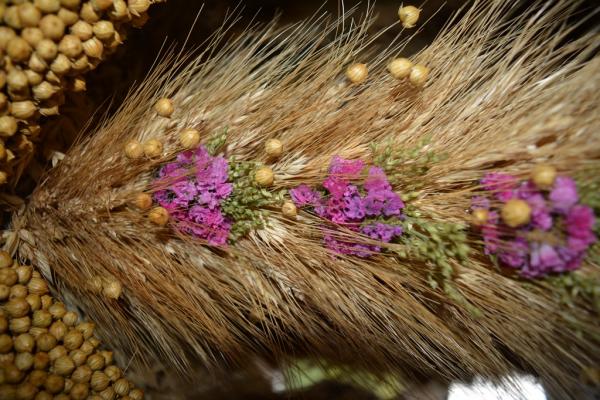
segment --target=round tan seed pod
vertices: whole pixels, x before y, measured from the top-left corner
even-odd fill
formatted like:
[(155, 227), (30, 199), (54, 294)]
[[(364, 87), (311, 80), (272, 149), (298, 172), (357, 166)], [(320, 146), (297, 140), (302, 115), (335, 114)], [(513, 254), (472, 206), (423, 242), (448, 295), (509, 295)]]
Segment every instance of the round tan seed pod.
[(84, 338), (85, 339), (89, 339), (93, 335), (95, 327), (95, 324), (92, 322), (84, 322), (77, 325), (76, 329), (81, 332)]
[(9, 41), (6, 47), (6, 51), (7, 55), (11, 58), (13, 62), (24, 62), (28, 60), (32, 52), (32, 48), (30, 44), (24, 39), (20, 37), (15, 37)]
[(90, 2), (94, 10), (99, 12), (107, 10), (112, 7), (113, 3), (113, 0), (91, 0)]
[(16, 395), (17, 399), (22, 400), (34, 400), (37, 393), (38, 393), (38, 389), (32, 384), (27, 382), (28, 383), (23, 383), (17, 387), (16, 391)]
[(33, 270), (31, 266), (23, 265), (21, 265), (15, 268), (18, 278), (18, 282), (21, 284), (26, 284), (31, 279)]
[(15, 118), (11, 116), (5, 116), (0, 116), (0, 136), (4, 137), (8, 137), (12, 136), (16, 133), (17, 129), (17, 122)]
[(419, 18), (421, 10), (414, 6), (411, 5), (407, 6), (402, 6), (399, 8), (398, 15), (404, 28), (413, 28), (417, 22)]
[(472, 221), (473, 225), (477, 226), (481, 226), (486, 224), (488, 220), (488, 211), (485, 209), (475, 209), (472, 214)]
[(413, 67), (413, 63), (409, 59), (405, 58), (395, 58), (388, 64), (387, 68), (389, 72), (394, 78), (399, 79), (403, 79), (409, 76)]
[(18, 335), (14, 340), (13, 346), (17, 352), (32, 352), (35, 346), (35, 340), (31, 334), (27, 333), (23, 333)]
[(100, 354), (104, 357), (105, 361), (105, 365), (110, 365), (113, 363), (113, 359), (114, 355), (112, 351), (101, 351)]
[(104, 372), (109, 378), (112, 382), (115, 382), (121, 378), (122, 374), (121, 369), (115, 365), (108, 365), (104, 370)]
[(44, 387), (46, 391), (53, 394), (57, 394), (63, 391), (65, 382), (63, 377), (59, 375), (55, 374), (49, 374), (46, 379), (44, 383)]
[(72, 380), (77, 383), (86, 383), (90, 381), (93, 372), (91, 368), (87, 365), (80, 365), (82, 366), (77, 367), (73, 373), (71, 377)]
[(21, 352), (21, 353), (16, 354), (14, 363), (17, 368), (22, 371), (27, 371), (31, 369), (32, 369), (33, 365), (34, 355), (29, 352)]
[(163, 152), (163, 146), (161, 142), (159, 140), (155, 139), (151, 139), (147, 141), (144, 144), (143, 148), (145, 156), (149, 158), (156, 158), (161, 156)]
[(0, 284), (3, 284), (8, 286), (12, 286), (17, 283), (18, 279), (18, 276), (15, 270), (6, 268), (0, 270)]
[(81, 0), (60, 0), (60, 2), (61, 6), (70, 9), (75, 9), (79, 8)]
[(36, 327), (40, 327), (44, 328), (49, 327), (52, 323), (52, 315), (46, 310), (37, 310), (33, 312), (32, 321), (32, 325)]
[(12, 6), (7, 8), (4, 12), (4, 22), (9, 26), (12, 28), (19, 30), (23, 28), (20, 18), (18, 8), (18, 6)]
[(272, 169), (266, 166), (264, 166), (257, 169), (255, 173), (255, 181), (259, 186), (263, 187), (267, 187), (271, 186), (274, 182), (274, 173)]
[(25, 316), (29, 313), (30, 309), (29, 303), (23, 298), (16, 298), (10, 300), (4, 307), (4, 309), (8, 314), (9, 317), (16, 318)]
[(164, 226), (168, 223), (169, 219), (169, 215), (167, 210), (162, 207), (155, 207), (149, 212), (148, 217), (151, 222), (159, 226)]
[(92, 343), (87, 340), (85, 341), (84, 341), (80, 348), (80, 350), (84, 352), (87, 356), (91, 355), (94, 351), (95, 348)]
[(367, 79), (368, 75), (368, 68), (366, 64), (362, 63), (356, 63), (349, 66), (346, 71), (346, 76), (349, 81), (354, 84), (359, 84), (363, 82)]
[(9, 89), (15, 91), (21, 91), (29, 87), (29, 82), (26, 75), (23, 71), (16, 69), (12, 69), (7, 75), (7, 84)]
[(120, 297), (122, 290), (122, 286), (120, 282), (114, 279), (110, 279), (112, 280), (107, 281), (103, 286), (102, 294), (107, 298), (116, 300)]
[(83, 49), (87, 56), (89, 57), (98, 59), (101, 58), (104, 50), (104, 46), (100, 40), (94, 37), (90, 39), (86, 40), (83, 44)]
[(26, 300), (29, 304), (32, 311), (37, 311), (41, 309), (41, 299), (39, 295), (34, 294), (30, 294), (26, 296)]
[(42, 31), (38, 28), (33, 28), (29, 27), (31, 28), (25, 28), (21, 33), (21, 37), (29, 43), (32, 48), (35, 48), (40, 41), (44, 39), (44, 36)]
[(48, 308), (48, 310), (54, 319), (61, 319), (67, 312), (67, 311), (63, 303), (59, 302), (57, 302), (53, 304)]
[(20, 370), (14, 365), (9, 364), (4, 366), (4, 372), (5, 382), (13, 384), (18, 383), (22, 381), (24, 377), (24, 373)]
[(147, 210), (151, 207), (153, 203), (152, 196), (146, 193), (138, 193), (135, 198), (134, 203), (135, 207), (136, 207), (141, 210)]
[(49, 329), (49, 333), (51, 334), (59, 340), (62, 340), (66, 334), (68, 330), (68, 327), (61, 321), (56, 321), (50, 325)]
[(27, 286), (30, 293), (39, 295), (41, 296), (47, 294), (49, 290), (46, 282), (44, 279), (33, 276), (29, 281)]
[(6, 334), (2, 334), (1, 336), (0, 334), (0, 354), (5, 354), (11, 351), (13, 346), (13, 342), (12, 337)]
[(48, 366), (50, 363), (50, 358), (48, 354), (49, 353), (41, 352), (37, 352), (34, 356), (34, 365), (33, 365), (36, 370), (45, 370)]
[(61, 345), (59, 345), (54, 348), (48, 352), (48, 355), (51, 362), (53, 362), (57, 359), (68, 354), (68, 353), (65, 347)]
[(297, 208), (295, 204), (293, 202), (289, 201), (285, 201), (283, 204), (281, 209), (282, 213), (286, 218), (295, 219), (297, 215)]
[(133, 400), (143, 400), (144, 394), (142, 390), (138, 388), (134, 388), (136, 389), (132, 389), (129, 393), (129, 397)]
[(55, 348), (57, 345), (57, 340), (53, 335), (49, 333), (44, 333), (46, 334), (41, 334), (36, 338), (36, 342), (37, 348), (39, 351), (48, 352)]
[[(70, 352), (69, 355), (77, 367), (81, 366), (81, 365), (85, 364), (86, 361), (88, 356), (84, 351), (80, 349), (77, 349)], [(83, 345), (82, 343), (82, 348), (85, 343), (85, 341)]]
[(45, 72), (48, 67), (48, 65), (37, 53), (33, 53), (30, 58), (28, 63), (28, 67), (33, 71), (40, 73), (40, 74)]
[(65, 25), (63, 21), (57, 16), (53, 14), (48, 14), (43, 17), (40, 22), (39, 26), (43, 33), (46, 38), (56, 41), (60, 40), (63, 37), (65, 29)]
[(78, 37), (81, 41), (85, 41), (93, 37), (93, 30), (92, 25), (82, 20), (80, 20), (74, 24), (70, 28), (70, 33)]
[(34, 2), (37, 8), (39, 8), (42, 12), (47, 14), (50, 13), (55, 13), (59, 11), (61, 5), (60, 4), (60, 0), (35, 0)]
[(97, 353), (88, 357), (86, 364), (94, 371), (98, 371), (104, 368), (105, 366), (105, 360), (103, 356)]
[(128, 7), (131, 13), (136, 16), (140, 16), (148, 10), (150, 6), (150, 1), (148, 0), (128, 0)]
[(25, 298), (28, 294), (27, 288), (23, 285), (19, 284), (17, 284), (12, 287), (11, 286), (10, 292), (9, 299), (13, 299), (20, 298), (25, 301)]
[[(45, 381), (47, 377), (47, 372), (42, 370), (36, 369), (30, 373), (28, 378), (28, 382), (29, 382), (35, 386), (38, 387), (42, 386)], [(36, 365), (35, 360), (37, 355), (38, 354), (34, 355), (34, 365), (33, 363), (34, 369)]]
[(30, 86), (35, 86), (40, 84), (43, 80), (43, 76), (39, 73), (29, 69), (25, 71), (25, 75), (27, 76), (28, 82)]
[(49, 99), (57, 93), (59, 89), (55, 86), (46, 81), (42, 81), (39, 85), (33, 87), (32, 90), (35, 99), (39, 101), (43, 101)]
[(78, 320), (78, 317), (76, 313), (71, 311), (66, 311), (65, 309), (65, 313), (60, 317), (66, 326), (75, 326)]
[[(53, 301), (50, 295), (42, 295), (41, 297), (42, 305), (42, 309), (44, 309), (46, 310), (52, 305)], [(39, 278), (39, 276), (36, 276), (37, 271), (34, 271), (34, 273), (33, 277), (35, 278)]]
[(553, 186), (557, 176), (557, 171), (555, 167), (551, 165), (547, 164), (537, 164), (532, 171), (531, 178), (537, 187), (541, 189), (548, 189)]
[(115, 30), (111, 21), (101, 20), (93, 25), (93, 32), (95, 36), (101, 40), (105, 41), (109, 41), (113, 39), (115, 34)]
[(34, 116), (37, 110), (33, 102), (28, 100), (26, 101), (21, 101), (13, 102), (10, 107), (10, 112), (15, 118), (24, 120), (30, 118)]
[(130, 159), (138, 159), (142, 157), (144, 153), (144, 148), (138, 141), (132, 140), (125, 145), (125, 155)]
[(36, 54), (44, 60), (48, 61), (52, 61), (58, 54), (58, 47), (52, 40), (48, 39), (43, 39), (37, 44), (36, 49)]
[(5, 300), (9, 297), (10, 291), (10, 287), (6, 286), (8, 285), (0, 284), (0, 300)]
[(111, 19), (116, 20), (118, 20), (129, 19), (130, 17), (129, 9), (125, 0), (113, 0), (113, 8), (110, 14)]
[(58, 46), (58, 49), (61, 53), (70, 58), (75, 58), (79, 56), (83, 51), (83, 47), (80, 39), (76, 35), (66, 34), (61, 40)]
[(15, 31), (12, 29), (8, 27), (4, 26), (0, 26), (0, 49), (6, 49), (8, 42), (13, 39), (16, 35)]
[(283, 145), (281, 141), (277, 139), (270, 139), (265, 142), (265, 151), (268, 156), (273, 158), (277, 158), (280, 157), (283, 152)]
[(14, 318), (9, 320), (9, 328), (13, 334), (19, 334), (28, 332), (31, 326), (31, 322), (29, 317), (25, 315), (25, 317), (18, 318)]
[(38, 8), (31, 3), (23, 3), (18, 6), (18, 14), (20, 19), (20, 23), (25, 27), (36, 27), (39, 23), (42, 17), (42, 14)]
[(84, 341), (83, 336), (80, 331), (74, 330), (69, 330), (63, 339), (63, 343), (64, 347), (68, 350), (74, 350), (80, 348), (83, 342)]
[(66, 55), (59, 53), (50, 66), (51, 71), (60, 76), (67, 74), (71, 70), (71, 65), (70, 61)]
[(168, 118), (173, 114), (174, 110), (174, 106), (172, 100), (171, 100), (167, 98), (160, 98), (155, 104), (154, 108), (158, 115), (162, 117)]
[(78, 13), (71, 10), (65, 8), (61, 8), (58, 13), (58, 16), (63, 22), (66, 26), (70, 26), (74, 24), (78, 21), (79, 21), (79, 15)]
[(76, 383), (69, 392), (71, 399), (76, 400), (83, 400), (87, 398), (89, 394), (89, 388), (87, 384), (83, 383)]
[(504, 223), (510, 227), (515, 228), (529, 223), (531, 216), (531, 209), (527, 202), (523, 200), (519, 199), (509, 199), (504, 205), (501, 210), (501, 217)]
[[(89, 69), (90, 65), (89, 59), (86, 54), (83, 54), (76, 59), (72, 61), (71, 66), (72, 71), (79, 73), (81, 73), (85, 72)], [(83, 80), (84, 86), (85, 88), (85, 80)], [(70, 88), (73, 90), (74, 86)]]
[(100, 16), (94, 9), (91, 3), (87, 2), (82, 5), (80, 13), (81, 18), (86, 22), (91, 24), (96, 22), (100, 20)]
[(183, 147), (187, 149), (191, 149), (197, 147), (200, 142), (201, 137), (199, 131), (195, 129), (190, 128), (184, 130), (180, 133), (179, 138), (180, 143)]
[(29, 333), (33, 336), (35, 340), (42, 334), (48, 333), (48, 329), (46, 328), (32, 326), (29, 331)]
[(411, 70), (409, 77), (410, 82), (414, 85), (419, 87), (424, 85), (427, 81), (430, 69), (427, 67), (419, 64), (415, 64)]
[(66, 356), (62, 356), (55, 360), (54, 365), (54, 373), (65, 377), (70, 375), (75, 369), (75, 365), (73, 361), (70, 357)]
[(120, 396), (124, 396), (128, 395), (130, 389), (129, 384), (129, 383), (126, 379), (122, 378), (120, 379), (114, 383), (113, 388), (116, 394)]
[(99, 339), (95, 337), (90, 337), (86, 342), (90, 343), (91, 344), (93, 348), (98, 348), (101, 343)]
[(81, 92), (86, 91), (86, 80), (80, 77), (77, 77), (73, 79), (72, 84), (71, 90), (74, 92)]
[(112, 400), (116, 399), (116, 394), (111, 386), (109, 386), (101, 392), (100, 393), (100, 397), (104, 400)]

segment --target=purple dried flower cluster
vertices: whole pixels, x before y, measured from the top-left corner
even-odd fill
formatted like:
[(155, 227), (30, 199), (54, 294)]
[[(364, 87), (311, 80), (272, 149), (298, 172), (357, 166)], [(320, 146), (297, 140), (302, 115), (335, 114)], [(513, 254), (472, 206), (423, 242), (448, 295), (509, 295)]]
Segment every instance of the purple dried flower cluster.
[[(402, 234), (402, 226), (386, 223), (385, 219), (396, 218), (401, 218), (401, 211), (404, 205), (398, 194), (393, 191), (384, 171), (378, 167), (371, 167), (361, 188), (351, 182), (359, 178), (365, 166), (361, 160), (348, 160), (335, 156), (332, 160), (329, 170), (329, 175), (322, 184), (324, 192), (316, 190), (304, 184), (290, 191), (291, 198), (298, 207), (312, 207), (319, 216), (355, 232), (359, 233), (379, 242), (388, 243)], [(352, 242), (341, 238), (340, 232), (333, 228), (324, 228), (324, 240), (326, 247), (339, 254), (346, 254), (366, 257), (381, 251), (381, 246), (370, 244)]]
[[(491, 194), (487, 197), (479, 196), (473, 198), (472, 209), (488, 209), (488, 220), (481, 228), (487, 254), (496, 255), (503, 264), (519, 270), (522, 276), (530, 278), (540, 277), (552, 273), (558, 273), (575, 270), (579, 267), (589, 246), (596, 241), (593, 231), (595, 220), (593, 211), (590, 207), (580, 204), (576, 184), (572, 178), (564, 176), (557, 177), (552, 187), (546, 191), (539, 188), (530, 180), (521, 182), (514, 176), (501, 173), (489, 173), (481, 181), (482, 186)], [(510, 228), (502, 222), (499, 214), (500, 207), (512, 198), (526, 201), (531, 209), (531, 219), (527, 225), (516, 228)], [(492, 206), (491, 198), (500, 201), (499, 207)]]
[(230, 196), (233, 186), (228, 181), (228, 161), (222, 157), (212, 157), (203, 145), (196, 149), (180, 153), (176, 160), (163, 166), (155, 183), (160, 189), (155, 192), (154, 199), (158, 204), (166, 209), (180, 231), (205, 240), (211, 245), (217, 246), (225, 244), (229, 235), (232, 223), (222, 212), (220, 205), (222, 201)]

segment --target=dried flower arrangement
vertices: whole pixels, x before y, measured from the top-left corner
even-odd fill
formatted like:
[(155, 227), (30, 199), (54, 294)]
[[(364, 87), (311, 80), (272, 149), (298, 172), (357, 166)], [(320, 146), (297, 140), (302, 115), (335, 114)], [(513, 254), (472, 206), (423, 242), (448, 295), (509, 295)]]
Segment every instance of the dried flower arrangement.
[[(73, 148), (35, 192), (29, 205), (11, 222), (21, 257), (30, 259), (54, 285), (75, 296), (115, 351), (134, 356), (136, 363), (154, 357), (183, 371), (195, 359), (210, 368), (242, 363), (255, 356), (280, 360), (314, 355), (328, 362), (405, 376), (423, 374), (441, 379), (498, 378), (516, 369), (534, 373), (563, 398), (576, 398), (580, 373), (599, 367), (600, 331), (597, 321), (598, 270), (591, 201), (599, 170), (600, 63), (593, 34), (566, 41), (572, 30), (566, 23), (578, 1), (563, 0), (551, 5), (534, 4), (523, 10), (511, 2), (477, 1), (439, 35), (432, 45), (409, 60), (397, 56), (406, 42), (395, 42), (364, 64), (369, 16), (361, 24), (327, 23), (318, 18), (282, 30), (269, 25), (224, 44), (213, 57), (178, 58), (157, 69), (112, 119), (101, 125), (90, 138)], [(415, 26), (418, 8), (399, 12), (404, 28)], [(578, 180), (576, 189), (569, 177), (590, 176)], [(531, 173), (531, 181), (518, 182)]]
[(65, 91), (86, 91), (84, 73), (94, 69), (124, 41), (129, 26), (141, 27), (148, 19), (147, 11), (153, 1), (147, 0), (29, 0), (25, 1), (9, 0), (0, 5), (0, 185), (15, 185), (34, 155), (35, 146), (41, 139), (41, 118), (59, 115), (59, 107), (65, 102)]

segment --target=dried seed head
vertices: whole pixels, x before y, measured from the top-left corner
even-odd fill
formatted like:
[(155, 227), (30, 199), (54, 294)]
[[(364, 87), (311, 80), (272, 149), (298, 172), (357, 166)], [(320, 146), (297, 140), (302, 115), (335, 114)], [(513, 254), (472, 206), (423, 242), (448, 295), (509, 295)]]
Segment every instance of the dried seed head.
[(3, 366), (4, 372), (4, 376), (6, 383), (13, 383), (11, 384), (19, 383), (24, 377), (24, 373), (17, 368), (16, 366), (9, 364), (10, 365)]
[(28, 82), (30, 86), (35, 86), (39, 84), (43, 81), (43, 76), (40, 74), (34, 71), (30, 70), (25, 70), (25, 75), (27, 76)]
[(84, 339), (89, 339), (93, 335), (95, 327), (95, 324), (92, 322), (84, 322), (77, 325), (76, 329), (80, 331), (83, 335)]
[(51, 71), (60, 76), (67, 74), (71, 70), (71, 65), (70, 61), (66, 55), (59, 53), (50, 66)]
[(21, 23), (19, 14), (17, 6), (11, 6), (6, 9), (4, 13), (4, 22), (9, 26), (15, 29), (19, 30), (23, 27)]
[(545, 164), (539, 164), (534, 167), (531, 176), (532, 180), (538, 188), (543, 189), (547, 189), (551, 188), (554, 184), (555, 180), (557, 176), (557, 172), (556, 168), (551, 165)]
[(65, 312), (62, 318), (62, 320), (66, 326), (75, 326), (78, 320), (78, 317), (76, 313), (71, 311)]
[(107, 388), (110, 383), (109, 379), (104, 372), (100, 371), (95, 371), (92, 375), (90, 381), (90, 385), (93, 390), (97, 391), (101, 391)]
[(200, 142), (201, 137), (198, 130), (189, 128), (182, 131), (179, 138), (182, 146), (187, 149), (191, 149), (197, 147)]
[(10, 287), (17, 283), (18, 279), (18, 276), (15, 270), (6, 268), (4, 269), (0, 269), (0, 284), (2, 284), (6, 285)]
[(22, 284), (25, 284), (31, 279), (33, 270), (31, 266), (22, 265), (17, 267), (16, 266), (15, 270), (18, 276), (18, 282)]
[(163, 146), (161, 142), (159, 140), (155, 139), (151, 139), (145, 142), (143, 147), (144, 153), (148, 158), (153, 158), (160, 157), (162, 154), (163, 150)]
[(31, 56), (28, 63), (29, 68), (34, 71), (39, 73), (43, 73), (48, 67), (47, 63), (43, 60), (37, 52), (34, 52)]
[[(81, 366), (86, 362), (88, 355), (87, 353), (80, 349), (77, 349), (70, 352), (69, 355), (77, 367)], [(82, 343), (82, 348), (85, 343), (85, 341), (83, 345)]]
[(52, 61), (57, 56), (58, 52), (58, 47), (52, 40), (48, 39), (43, 39), (37, 44), (36, 49), (36, 54), (44, 60), (48, 61)]
[(61, 319), (65, 314), (67, 312), (65, 307), (63, 303), (59, 302), (56, 302), (49, 307), (48, 310), (52, 316), (56, 319)]
[(115, 279), (111, 279), (104, 283), (103, 288), (103, 292), (102, 290), (103, 295), (110, 299), (114, 299), (115, 300), (119, 298), (122, 292), (122, 286), (120, 282)]
[(111, 19), (118, 20), (124, 19), (128, 19), (130, 16), (126, 1), (124, 0), (113, 0), (113, 9), (110, 13)]
[(14, 298), (9, 301), (4, 307), (4, 309), (7, 313), (9, 317), (16, 318), (25, 316), (29, 313), (30, 309), (29, 303), (23, 298)]
[(55, 360), (54, 365), (54, 373), (63, 376), (67, 376), (71, 374), (75, 369), (75, 365), (73, 361), (70, 357), (66, 356), (62, 356)]
[(63, 37), (65, 29), (65, 25), (63, 21), (57, 16), (53, 14), (48, 14), (43, 17), (40, 22), (39, 26), (43, 33), (46, 38), (56, 41), (60, 40)]
[(5, 354), (9, 352), (12, 348), (13, 346), (13, 342), (12, 337), (6, 334), (2, 334), (1, 336), (0, 334), (0, 354)]
[(40, 310), (41, 306), (41, 299), (39, 295), (33, 294), (28, 294), (25, 299), (29, 303), (31, 310), (35, 312), (35, 311)]
[(93, 371), (97, 371), (103, 369), (105, 365), (104, 362), (105, 361), (103, 356), (99, 354), (94, 354), (90, 356), (89, 356), (86, 363)]
[(60, 0), (61, 6), (70, 9), (75, 9), (79, 7), (80, 5), (81, 0)]
[(31, 326), (31, 322), (30, 317), (27, 316), (19, 318), (14, 318), (9, 320), (9, 328), (12, 332), (14, 334), (19, 334), (28, 332)]
[(168, 223), (169, 219), (169, 215), (167, 211), (167, 210), (162, 207), (155, 207), (149, 212), (148, 217), (151, 222), (159, 226), (164, 226)]
[(295, 204), (291, 201), (285, 201), (283, 204), (281, 209), (282, 213), (286, 218), (295, 219), (297, 215), (297, 208)]
[(61, 321), (55, 321), (49, 328), (49, 333), (51, 334), (59, 340), (62, 340), (63, 338), (66, 334), (68, 330), (68, 327)]
[(44, 385), (45, 390), (53, 394), (57, 394), (63, 391), (65, 382), (63, 377), (59, 375), (55, 374), (51, 374), (49, 375), (48, 375)]
[(277, 158), (280, 157), (283, 152), (283, 144), (280, 140), (276, 139), (270, 139), (265, 142), (265, 151), (268, 156), (273, 158)]
[(56, 13), (60, 8), (60, 0), (34, 0), (35, 4), (42, 12), (47, 14), (50, 13)]
[(399, 79), (407, 78), (410, 74), (413, 66), (413, 64), (409, 59), (405, 58), (395, 58), (388, 64), (387, 68), (390, 73), (394, 78)]
[(64, 347), (68, 350), (74, 350), (80, 348), (84, 340), (82, 333), (76, 330), (71, 330), (66, 333), (66, 334), (63, 339), (63, 343)]
[(133, 400), (143, 400), (144, 394), (142, 390), (138, 388), (134, 389), (132, 389), (129, 393), (129, 397)]
[(255, 174), (255, 181), (259, 186), (264, 187), (268, 187), (272, 185), (274, 181), (274, 174), (272, 169), (266, 166), (265, 166), (258, 168)]
[(472, 221), (473, 225), (477, 226), (481, 226), (487, 223), (488, 219), (488, 211), (485, 209), (475, 209), (472, 214)]
[(52, 323), (52, 315), (46, 310), (37, 310), (33, 312), (32, 321), (32, 325), (36, 327), (40, 327), (44, 328), (49, 327)]
[(115, 382), (121, 378), (122, 374), (120, 368), (115, 365), (108, 365), (104, 370), (105, 373), (109, 378), (112, 382)]
[(153, 202), (152, 197), (152, 196), (146, 193), (138, 193), (134, 201), (134, 205), (138, 208), (142, 210), (147, 210), (151, 207)]
[(16, 133), (17, 129), (17, 122), (15, 118), (11, 116), (5, 116), (0, 116), (0, 136), (4, 137), (8, 137), (12, 136)]
[(22, 71), (17, 69), (13, 69), (8, 73), (7, 78), (7, 82), (9, 90), (17, 91), (21, 91), (29, 87), (29, 83), (26, 74)]
[(24, 333), (17, 336), (14, 340), (13, 346), (17, 352), (32, 352), (35, 345), (35, 340), (32, 335), (28, 333)]
[(31, 3), (23, 3), (18, 6), (18, 13), (22, 26), (27, 27), (36, 27), (42, 18), (42, 14), (38, 8)]
[(77, 36), (81, 41), (85, 41), (89, 39), (93, 36), (93, 30), (92, 25), (82, 20), (80, 20), (74, 24), (70, 28), (71, 34)]
[(28, 294), (27, 288), (23, 285), (19, 284), (15, 284), (10, 290), (10, 294), (9, 298), (11, 299), (15, 299), (20, 298), (25, 301), (25, 298)]
[(21, 352), (21, 353), (16, 354), (14, 363), (17, 368), (22, 371), (26, 371), (30, 370), (33, 366), (34, 356), (29, 352)]
[(48, 287), (46, 282), (44, 279), (36, 277), (32, 277), (27, 286), (30, 293), (40, 295), (44, 295), (49, 292), (48, 291)]
[(6, 48), (6, 52), (9, 57), (15, 62), (24, 62), (28, 60), (32, 52), (32, 48), (30, 44), (24, 39), (19, 37), (15, 37), (9, 41)]
[(150, 5), (150, 1), (148, 0), (128, 0), (128, 5), (129, 9), (133, 15), (138, 16), (139, 16), (144, 13), (149, 9)]
[(413, 28), (418, 21), (421, 10), (416, 7), (412, 6), (402, 6), (399, 8), (398, 15), (404, 28)]
[(527, 202), (523, 200), (519, 199), (511, 199), (504, 204), (501, 211), (501, 216), (504, 223), (510, 227), (515, 228), (526, 224), (530, 221), (531, 213), (531, 209)]
[(53, 362), (57, 359), (68, 354), (68, 353), (64, 346), (60, 345), (54, 348), (50, 351), (48, 353), (49, 358), (51, 362)]
[(4, 26), (0, 26), (0, 49), (6, 49), (7, 43), (8, 45), (9, 40), (13, 39), (16, 35), (14, 30), (8, 27)]
[(424, 85), (427, 81), (430, 69), (427, 67), (416, 63), (413, 67), (410, 73), (409, 78), (410, 82), (414, 85), (419, 87)]
[(76, 35), (66, 34), (61, 40), (57, 49), (66, 56), (70, 58), (75, 58), (79, 56), (83, 51), (83, 47), (80, 39)]
[(155, 106), (155, 110), (159, 116), (166, 117), (166, 118), (170, 117), (173, 113), (174, 112), (174, 108), (173, 104), (171, 100), (167, 98), (161, 98), (156, 102)]
[[(47, 309), (49, 308), (53, 301), (51, 296), (47, 295), (42, 295), (41, 298), (42, 305), (42, 309), (48, 310)], [(39, 276), (36, 276), (37, 271), (34, 271), (33, 276), (35, 278), (39, 278)]]
[(15, 118), (25, 120), (30, 118), (34, 116), (37, 110), (37, 109), (33, 102), (28, 100), (29, 101), (23, 101), (13, 102), (10, 107), (10, 112)]
[(113, 388), (115, 390), (116, 394), (120, 396), (124, 396), (128, 395), (130, 389), (129, 384), (129, 383), (126, 379), (122, 378), (120, 379), (114, 383)]
[[(28, 381), (36, 387), (38, 387), (42, 386), (45, 381), (47, 377), (47, 372), (40, 369), (41, 368), (36, 368), (40, 365), (37, 363), (38, 355), (41, 353), (36, 353), (36, 355), (34, 355), (34, 361), (33, 366), (35, 370), (31, 372), (28, 378)], [(46, 353), (42, 353), (40, 354), (44, 354)]]
[(351, 83), (355, 84), (359, 84), (363, 82), (367, 79), (368, 75), (368, 69), (366, 64), (360, 63), (356, 63), (349, 66), (346, 71), (346, 76)]
[(32, 90), (35, 99), (39, 101), (40, 100), (46, 100), (50, 99), (53, 95), (57, 93), (59, 89), (55, 86), (46, 81), (42, 81), (39, 85), (33, 87)]
[(137, 141), (133, 140), (129, 142), (128, 142), (125, 147), (125, 154), (128, 158), (133, 159), (138, 159), (142, 157), (144, 153), (144, 147)]
[(94, 9), (91, 3), (87, 2), (82, 5), (80, 13), (81, 18), (86, 22), (90, 23), (91, 24), (96, 22), (100, 20), (100, 16)]
[(109, 386), (101, 392), (100, 393), (100, 397), (104, 400), (112, 400), (116, 399), (116, 394), (111, 386)]
[(91, 342), (86, 340), (82, 345), (80, 349), (82, 351), (87, 355), (91, 355), (94, 350), (94, 347)]
[(93, 372), (91, 368), (87, 365), (82, 365), (78, 367), (77, 367), (73, 373), (71, 377), (72, 380), (77, 383), (84, 383), (88, 382), (91, 378)]
[(86, 40), (83, 44), (83, 49), (87, 56), (98, 59), (101, 58), (104, 51), (104, 46), (100, 40), (95, 37), (91, 37), (93, 38)]
[(93, 32), (100, 40), (107, 41), (113, 39), (115, 32), (114, 26), (111, 21), (101, 20), (93, 25)]
[(108, 9), (111, 8), (112, 4), (113, 4), (113, 0), (92, 0), (89, 2), (93, 5), (92, 6), (95, 11), (103, 11)]
[(42, 333), (36, 338), (36, 342), (37, 348), (39, 351), (48, 352), (55, 348), (57, 345), (57, 340), (52, 334), (48, 333)]
[(72, 88), (71, 88), (73, 92), (81, 92), (86, 91), (86, 80), (80, 77), (75, 77), (72, 83)]
[(29, 43), (32, 47), (33, 48), (35, 48), (40, 41), (44, 39), (44, 36), (42, 31), (38, 28), (25, 28), (21, 33), (21, 37)]
[(113, 357), (114, 355), (112, 351), (101, 351), (100, 354), (104, 357), (105, 361), (105, 365), (109, 366), (110, 365), (113, 363)]
[(71, 389), (69, 392), (70, 398), (74, 400), (83, 400), (88, 398), (89, 392), (89, 388), (87, 384), (83, 383), (76, 383)]

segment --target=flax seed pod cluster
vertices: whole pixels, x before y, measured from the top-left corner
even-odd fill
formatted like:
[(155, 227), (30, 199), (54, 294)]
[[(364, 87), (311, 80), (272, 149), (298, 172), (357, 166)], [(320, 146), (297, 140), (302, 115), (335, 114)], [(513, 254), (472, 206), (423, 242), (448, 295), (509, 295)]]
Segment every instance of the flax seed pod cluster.
[(59, 114), (59, 108), (65, 100), (64, 91), (84, 91), (86, 87), (83, 75), (94, 68), (124, 41), (128, 25), (140, 27), (148, 20), (147, 12), (153, 0), (9, 0), (0, 3), (0, 185), (15, 183), (24, 166), (31, 157), (40, 136), (40, 123), (42, 118)]
[(114, 400), (118, 399), (139, 400), (143, 398), (143, 392), (132, 385), (123, 375), (123, 371), (113, 363), (113, 352), (101, 348), (100, 342), (94, 335), (94, 324), (90, 322), (80, 322), (76, 313), (67, 310), (64, 304), (55, 300), (50, 294), (45, 280), (30, 266), (20, 265), (5, 252), (0, 252), (0, 399), (8, 400), (81, 399)]

